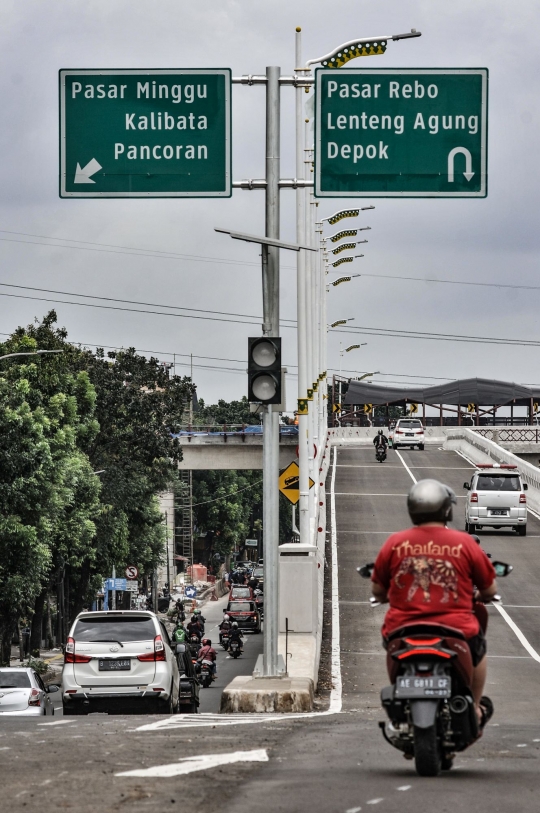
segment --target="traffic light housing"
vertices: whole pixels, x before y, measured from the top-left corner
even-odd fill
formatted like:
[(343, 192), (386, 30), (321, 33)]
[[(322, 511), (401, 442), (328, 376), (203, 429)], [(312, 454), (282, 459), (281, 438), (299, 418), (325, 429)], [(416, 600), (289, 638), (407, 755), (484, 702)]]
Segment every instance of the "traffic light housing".
[(281, 338), (277, 337), (260, 336), (248, 338), (248, 401), (266, 404), (281, 404), (282, 400)]

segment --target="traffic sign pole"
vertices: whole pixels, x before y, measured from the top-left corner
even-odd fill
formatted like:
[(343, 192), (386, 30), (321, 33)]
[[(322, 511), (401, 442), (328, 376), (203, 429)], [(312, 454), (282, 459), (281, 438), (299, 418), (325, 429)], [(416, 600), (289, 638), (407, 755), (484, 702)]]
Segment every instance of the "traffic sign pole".
[[(272, 405), (265, 405), (263, 415), (263, 551), (265, 567), (265, 612), (263, 650), (263, 677), (275, 677), (281, 674), (278, 663), (279, 599), (279, 492), (278, 488), (279, 468), (279, 412), (275, 411)], [(280, 67), (266, 67), (266, 194), (265, 203), (266, 237), (279, 239), (280, 113)], [(279, 248), (262, 244), (263, 262), (262, 267), (263, 279), (263, 332), (267, 335), (279, 337)]]
[[(307, 265), (308, 259), (305, 251), (299, 251), (297, 257), (297, 333), (298, 355), (298, 427), (299, 433), (298, 444), (299, 448), (298, 452), (300, 473), (299, 527), (301, 544), (309, 544), (310, 535), (309, 522), (309, 467), (308, 408), (307, 391), (308, 387), (307, 334)], [(305, 135), (303, 101), (305, 92), (303, 87), (296, 86), (296, 179), (305, 179)], [(304, 188), (297, 188), (296, 193), (296, 212), (297, 242), (305, 245), (306, 237), (305, 220), (306, 196)], [(301, 31), (297, 28), (296, 35), (295, 72), (307, 69), (299, 68), (302, 64)]]

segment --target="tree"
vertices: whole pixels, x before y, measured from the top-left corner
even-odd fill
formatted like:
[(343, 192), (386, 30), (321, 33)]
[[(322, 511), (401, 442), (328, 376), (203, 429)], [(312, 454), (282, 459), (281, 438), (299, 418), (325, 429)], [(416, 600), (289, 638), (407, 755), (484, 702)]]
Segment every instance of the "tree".
[[(95, 519), (99, 510), (99, 480), (93, 472), (88, 459), (77, 446), (80, 435), (91, 434), (95, 426), (92, 416), (95, 392), (84, 372), (73, 374), (66, 370), (54, 372), (56, 357), (6, 359), (0, 369), (0, 536), (0, 662), (9, 664), (11, 639), (19, 617), (32, 607), (59, 560), (79, 562), (95, 532)], [(0, 347), (0, 354), (36, 349), (37, 343), (32, 337), (17, 334)]]
[[(68, 581), (67, 612), (72, 616), (82, 609), (114, 565), (137, 564), (143, 574), (154, 570), (163, 555), (165, 532), (156, 494), (169, 488), (177, 479), (177, 464), (181, 457), (181, 449), (174, 434), (179, 432), (181, 417), (193, 390), (190, 380), (170, 376), (157, 359), (138, 356), (133, 348), (105, 355), (103, 350), (93, 352), (68, 343), (66, 329), (56, 327), (56, 313), (52, 310), (41, 322), (16, 330), (6, 346), (7, 350), (24, 346), (63, 350), (61, 354), (42, 358), (36, 387), (45, 401), (67, 390), (65, 409), (71, 412), (75, 427), (70, 436), (75, 451), (90, 473), (101, 471), (99, 478), (93, 473), (99, 494), (99, 502), (90, 526), (72, 511), (67, 513), (80, 530), (85, 543), (74, 547), (70, 542), (73, 531), (60, 536), (53, 555), (49, 554), (29, 581), (39, 581), (39, 589), (30, 591), (33, 597), (46, 591), (60, 578)], [(85, 492), (72, 487), (73, 505), (85, 506)], [(49, 509), (48, 497), (39, 506), (44, 516)]]
[(262, 471), (253, 470), (212, 470), (212, 471), (193, 471), (193, 506), (194, 528), (200, 533), (209, 535), (209, 548), (207, 552), (209, 558), (216, 553), (226, 556), (253, 534), (254, 524), (262, 515)]
[(227, 402), (220, 399), (217, 404), (207, 406), (203, 399), (199, 399), (197, 410), (194, 414), (194, 425), (201, 426), (211, 424), (222, 426), (225, 424), (234, 424), (259, 425), (261, 422), (261, 416), (250, 412), (248, 398), (244, 396), (238, 401)]

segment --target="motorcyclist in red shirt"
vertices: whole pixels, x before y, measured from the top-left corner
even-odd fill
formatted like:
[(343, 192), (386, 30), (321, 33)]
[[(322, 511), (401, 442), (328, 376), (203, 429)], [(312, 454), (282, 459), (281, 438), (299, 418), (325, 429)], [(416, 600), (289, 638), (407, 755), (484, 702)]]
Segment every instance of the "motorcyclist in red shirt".
[(202, 646), (198, 653), (197, 659), (199, 664), (204, 660), (212, 662), (212, 666), (211, 668), (213, 675), (213, 680), (216, 680), (217, 676), (217, 655), (216, 650), (212, 647), (212, 643), (210, 639), (204, 638), (202, 642)]
[(427, 479), (414, 484), (408, 496), (407, 505), (414, 526), (390, 536), (381, 549), (376, 560), (372, 577), (372, 594), (377, 601), (390, 604), (382, 627), (383, 641), (393, 631), (408, 624), (429, 622), (459, 629), (465, 635), (471, 651), (474, 670), (471, 688), (481, 727), (493, 714), (493, 704), (483, 693), (486, 680), (486, 640), (473, 609), (474, 600), (488, 601), (497, 594), (495, 572), (487, 556), (469, 534), (448, 528), (446, 524), (452, 520), (452, 508), (456, 501), (455, 493), (447, 486), (435, 480)]

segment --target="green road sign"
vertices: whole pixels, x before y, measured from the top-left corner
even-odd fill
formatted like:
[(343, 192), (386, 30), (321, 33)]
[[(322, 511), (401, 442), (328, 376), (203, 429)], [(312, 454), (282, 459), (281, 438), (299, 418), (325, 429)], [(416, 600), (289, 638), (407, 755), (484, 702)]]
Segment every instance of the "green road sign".
[(471, 198), (487, 196), (487, 137), (488, 69), (317, 69), (315, 84), (315, 196), (320, 197), (447, 197)]
[(231, 69), (190, 69), (150, 70), (120, 69), (116, 70), (63, 70), (59, 71), (60, 109), (60, 197), (78, 197), (228, 197), (232, 194), (231, 172)]

